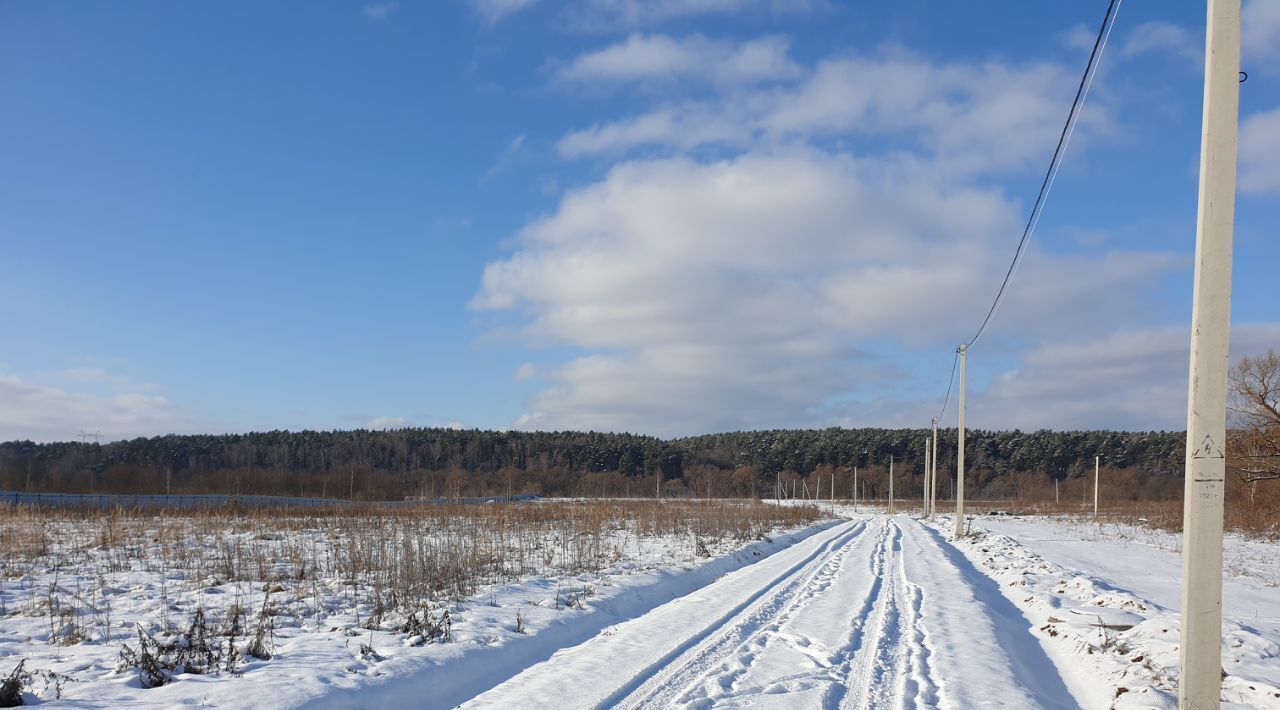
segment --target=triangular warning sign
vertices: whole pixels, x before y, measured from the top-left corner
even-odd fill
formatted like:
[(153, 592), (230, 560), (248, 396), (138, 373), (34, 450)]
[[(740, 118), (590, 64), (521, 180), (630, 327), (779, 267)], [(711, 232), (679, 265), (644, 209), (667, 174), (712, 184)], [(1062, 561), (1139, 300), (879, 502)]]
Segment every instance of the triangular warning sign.
[(1193, 459), (1220, 459), (1225, 457), (1220, 447), (1215, 443), (1210, 435), (1206, 435), (1201, 443), (1193, 455)]

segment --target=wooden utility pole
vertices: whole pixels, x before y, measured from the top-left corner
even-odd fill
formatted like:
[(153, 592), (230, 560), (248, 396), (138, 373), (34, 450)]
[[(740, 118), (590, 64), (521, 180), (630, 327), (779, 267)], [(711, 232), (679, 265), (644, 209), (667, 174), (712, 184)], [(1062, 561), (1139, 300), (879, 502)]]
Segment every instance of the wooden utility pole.
[(1226, 413), (1230, 298), (1237, 147), (1240, 49), (1240, 0), (1208, 0), (1202, 137), (1191, 334), (1185, 486), (1179, 704), (1184, 710), (1218, 708), (1222, 692), (1221, 635)]

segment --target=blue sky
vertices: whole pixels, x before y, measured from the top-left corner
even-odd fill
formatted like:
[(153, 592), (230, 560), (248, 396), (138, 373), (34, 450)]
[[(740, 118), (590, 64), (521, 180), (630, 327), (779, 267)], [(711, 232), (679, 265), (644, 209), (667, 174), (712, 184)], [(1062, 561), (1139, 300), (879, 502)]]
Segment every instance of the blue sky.
[[(64, 439), (93, 430), (112, 438), (178, 432), (407, 425), (622, 430), (668, 435), (778, 426), (923, 426), (940, 405), (955, 346), (976, 328), (1007, 265), (1106, 3), (916, 2), (861, 6), (818, 0), (459, 0), (455, 2), (206, 3), (7, 2), (0, 12), (0, 314), (0, 438)], [(1030, 254), (994, 324), (971, 358), (971, 422), (991, 428), (1180, 428), (1185, 420), (1186, 346), (1200, 120), (1204, 15), (1199, 3), (1126, 1)], [(1280, 171), (1280, 83), (1264, 70), (1280, 59), (1280, 3), (1245, 2), (1241, 149), (1233, 313), (1235, 355), (1280, 347), (1274, 283)]]

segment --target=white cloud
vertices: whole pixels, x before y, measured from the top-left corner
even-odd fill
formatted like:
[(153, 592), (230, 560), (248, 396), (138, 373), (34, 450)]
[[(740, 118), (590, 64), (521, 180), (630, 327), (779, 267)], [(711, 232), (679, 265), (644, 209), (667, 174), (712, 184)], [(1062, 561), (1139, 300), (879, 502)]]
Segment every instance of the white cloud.
[(1242, 192), (1260, 194), (1280, 194), (1280, 106), (1273, 109), (1252, 114), (1244, 119), (1240, 127), (1239, 140), (1238, 171), (1239, 187)]
[(365, 5), (361, 10), (362, 15), (369, 20), (377, 21), (384, 20), (397, 10), (398, 6), (396, 2), (384, 2), (380, 3)]
[(514, 372), (512, 377), (513, 381), (519, 382), (534, 379), (538, 374), (538, 369), (536, 365), (527, 361), (518, 366)]
[(526, 138), (526, 134), (519, 134), (511, 140), (499, 156), (495, 164), (491, 167), (482, 175), (480, 179), (482, 183), (488, 180), (509, 167), (514, 162), (524, 149)]
[[(1154, 328), (1120, 332), (1094, 341), (1042, 345), (1027, 353), (1020, 368), (998, 376), (985, 391), (976, 394), (972, 410), (974, 425), (993, 427), (1015, 424), (1022, 428), (1094, 429), (1098, 428), (1183, 430), (1186, 426), (1190, 331), (1186, 328)], [(1233, 325), (1231, 348), (1232, 360), (1280, 347), (1280, 322)]]
[[(993, 189), (973, 187), (945, 177), (928, 163), (904, 157), (866, 160), (799, 149), (703, 163), (683, 158), (631, 162), (614, 167), (601, 182), (565, 195), (556, 211), (523, 229), (514, 255), (488, 265), (474, 307), (530, 313), (525, 335), (531, 343), (578, 347), (586, 353), (549, 373), (550, 385), (530, 399), (520, 427), (635, 430), (666, 434), (830, 422), (832, 402), (884, 371), (870, 344), (887, 341), (942, 348), (969, 336), (981, 312), (958, 321), (955, 305), (988, 303), (1005, 266), (1022, 211)], [(1162, 253), (1108, 253), (1096, 258), (1052, 256), (1032, 250), (1019, 274), (1015, 294), (1000, 312), (998, 330), (1029, 338), (1048, 338), (1064, 331), (1104, 333), (1142, 310), (1144, 289), (1182, 260)]]
[[(734, 147), (779, 144), (825, 136), (855, 135), (894, 136), (904, 140), (904, 147), (925, 152), (935, 159), (935, 169), (977, 171), (1020, 167), (1047, 155), (1057, 134), (1045, 127), (1059, 124), (1071, 100), (1075, 80), (1065, 67), (1043, 64), (1013, 66), (992, 62), (976, 65), (943, 64), (900, 53), (890, 57), (825, 60), (806, 80), (794, 87), (741, 92), (717, 101), (690, 101), (671, 104), (641, 115), (568, 133), (559, 143), (559, 153), (568, 158), (621, 153), (646, 145), (686, 151), (709, 143)], [(1083, 114), (1082, 129), (1106, 127), (1107, 112), (1095, 103)]]
[(156, 392), (160, 389), (157, 385), (138, 381), (128, 376), (109, 371), (101, 367), (85, 366), (79, 366), (66, 369), (53, 373), (53, 379), (62, 382), (74, 383), (80, 385), (95, 385), (124, 390), (133, 390), (141, 392)]
[(1085, 24), (1080, 23), (1059, 34), (1058, 39), (1064, 46), (1070, 49), (1080, 50), (1087, 53), (1091, 50), (1096, 40), (1096, 29), (1092, 29)]
[(150, 385), (131, 386), (129, 380), (98, 370), (67, 370), (67, 380), (79, 380), (87, 386), (105, 386), (107, 391), (74, 391), (51, 385), (34, 383), (14, 375), (0, 375), (0, 440), (29, 439), (40, 441), (75, 440), (81, 431), (100, 432), (106, 440), (146, 435), (156, 435), (194, 430), (196, 426), (181, 407), (154, 392), (155, 387)]
[(733, 14), (749, 12), (772, 14), (803, 13), (829, 4), (823, 0), (584, 0), (565, 12), (565, 25), (571, 29), (592, 32), (622, 30), (650, 26), (677, 19), (712, 14)]
[(1142, 23), (1132, 31), (1122, 48), (1122, 55), (1133, 56), (1148, 53), (1166, 52), (1185, 58), (1196, 68), (1202, 68), (1204, 63), (1203, 48), (1203, 38), (1195, 36), (1189, 31), (1182, 27), (1166, 21), (1156, 20)]
[(1248, 63), (1253, 61), (1262, 62), (1280, 58), (1280, 3), (1275, 0), (1246, 0), (1242, 8), (1241, 26), (1242, 58), (1246, 64), (1243, 68), (1248, 71)]
[(725, 40), (713, 40), (699, 35), (678, 39), (662, 35), (633, 34), (626, 39), (603, 49), (582, 54), (560, 69), (556, 76), (560, 81), (585, 83), (604, 82), (665, 82), (687, 80), (729, 85), (797, 77), (802, 71), (788, 56), (789, 44), (783, 37), (767, 37), (739, 43)]
[(363, 428), (369, 430), (377, 430), (398, 429), (410, 426), (408, 420), (402, 417), (379, 416), (372, 419), (365, 424)]
[(539, 0), (469, 0), (472, 9), (486, 24), (495, 25), (510, 16), (535, 4)]

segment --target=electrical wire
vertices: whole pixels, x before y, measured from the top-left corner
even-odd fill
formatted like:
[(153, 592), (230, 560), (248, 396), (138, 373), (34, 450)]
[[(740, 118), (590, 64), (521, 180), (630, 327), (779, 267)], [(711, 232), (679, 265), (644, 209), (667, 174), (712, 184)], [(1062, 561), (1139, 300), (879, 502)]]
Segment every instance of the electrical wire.
[(959, 357), (959, 352), (957, 349), (953, 362), (945, 397), (939, 414), (935, 421), (941, 422), (947, 408), (951, 391), (955, 380), (955, 372)]
[(984, 332), (1004, 298), (1009, 284), (1022, 258), (1027, 244), (1037, 225), (1061, 163), (1061, 157), (1072, 136), (1084, 103), (1110, 36), (1122, 0), (1110, 0), (1070, 109), (1026, 224), (1012, 261), (992, 304), (978, 329), (965, 345), (966, 349), (975, 344)]

